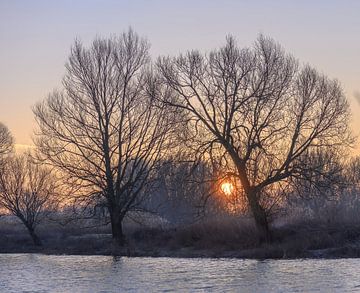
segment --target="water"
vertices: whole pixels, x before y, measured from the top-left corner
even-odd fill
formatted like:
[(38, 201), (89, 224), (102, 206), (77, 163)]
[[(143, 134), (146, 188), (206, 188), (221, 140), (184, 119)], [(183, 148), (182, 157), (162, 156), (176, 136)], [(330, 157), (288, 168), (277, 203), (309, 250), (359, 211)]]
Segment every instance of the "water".
[(103, 256), (51, 256), (35, 254), (0, 254), (0, 292), (148, 292), (277, 292), (360, 292), (360, 259), (317, 260), (267, 260), (263, 261), (232, 259), (187, 259), (165, 258), (134, 258)]

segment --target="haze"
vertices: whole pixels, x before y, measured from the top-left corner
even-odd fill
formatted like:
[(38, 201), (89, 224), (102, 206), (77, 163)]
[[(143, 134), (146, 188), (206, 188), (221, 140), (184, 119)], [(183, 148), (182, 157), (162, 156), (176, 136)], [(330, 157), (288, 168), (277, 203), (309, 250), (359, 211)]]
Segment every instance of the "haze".
[[(44, 98), (53, 89), (59, 87), (65, 70), (64, 65), (74, 38), (80, 38), (86, 43), (92, 40), (96, 35), (108, 36), (120, 33), (130, 26), (141, 35), (147, 37), (152, 44), (151, 54), (155, 57), (161, 54), (176, 54), (185, 50), (195, 48), (207, 51), (224, 43), (226, 34), (234, 35), (240, 46), (250, 45), (260, 33), (271, 36), (303, 63), (309, 63), (330, 77), (340, 80), (350, 103), (353, 115), (352, 125), (355, 134), (359, 136), (360, 116), (360, 57), (360, 30), (360, 1), (271, 1), (221, 1), (222, 5), (217, 1), (84, 1), (12, 1), (0, 0), (0, 89), (0, 120), (8, 126), (15, 137), (17, 145), (32, 145), (31, 138), (35, 125), (31, 108), (36, 102)], [(360, 149), (357, 145), (355, 153), (360, 153)]]

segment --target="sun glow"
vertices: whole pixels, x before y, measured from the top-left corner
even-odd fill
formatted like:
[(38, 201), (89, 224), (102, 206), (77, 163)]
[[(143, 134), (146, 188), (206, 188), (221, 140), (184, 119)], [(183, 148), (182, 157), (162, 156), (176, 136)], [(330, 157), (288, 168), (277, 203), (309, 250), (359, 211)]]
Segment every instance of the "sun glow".
[(222, 192), (226, 195), (228, 196), (232, 194), (234, 190), (234, 187), (232, 183), (230, 182), (223, 182), (220, 187)]

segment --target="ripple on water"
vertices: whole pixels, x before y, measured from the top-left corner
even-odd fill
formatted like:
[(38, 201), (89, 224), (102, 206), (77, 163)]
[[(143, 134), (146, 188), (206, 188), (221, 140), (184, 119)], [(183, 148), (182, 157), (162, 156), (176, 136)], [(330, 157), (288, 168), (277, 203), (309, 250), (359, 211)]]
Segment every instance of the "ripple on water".
[(103, 256), (53, 256), (33, 254), (0, 254), (0, 292), (147, 292), (283, 292), (351, 292), (360, 291), (360, 259), (348, 259), (326, 260), (320, 259), (308, 260), (267, 260), (263, 261), (234, 259), (190, 259), (168, 258), (134, 258)]

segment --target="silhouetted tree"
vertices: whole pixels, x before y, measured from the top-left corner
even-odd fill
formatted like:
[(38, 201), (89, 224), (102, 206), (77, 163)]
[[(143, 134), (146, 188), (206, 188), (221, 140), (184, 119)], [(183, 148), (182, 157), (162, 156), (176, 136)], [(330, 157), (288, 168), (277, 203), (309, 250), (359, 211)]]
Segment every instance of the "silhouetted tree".
[(12, 151), (13, 147), (13, 138), (10, 132), (6, 126), (2, 123), (0, 121), (0, 164), (2, 164), (2, 161), (6, 155), (7, 155)]
[(304, 154), (319, 149), (326, 150), (339, 148), (351, 142), (348, 127), (349, 108), (339, 82), (328, 78), (307, 65), (299, 67), (296, 60), (291, 56), (285, 53), (281, 47), (271, 39), (261, 36), (252, 48), (239, 49), (232, 37), (228, 38), (225, 46), (208, 54), (192, 51), (175, 58), (165, 57), (158, 60), (158, 68), (164, 83), (172, 93), (164, 99), (167, 105), (186, 110), (190, 117), (189, 122), (194, 132), (193, 141), (199, 145), (198, 151), (218, 160), (218, 164), (224, 172), (236, 177), (240, 182), (262, 238), (269, 240), (270, 236), (266, 206), (270, 206), (268, 197), (287, 187), (294, 176), (306, 178), (310, 168), (317, 167), (303, 162)]
[(55, 208), (56, 186), (54, 178), (49, 170), (34, 163), (28, 154), (23, 156), (8, 158), (0, 172), (0, 206), (6, 209), (12, 214), (20, 219), (27, 229), (35, 245), (41, 245), (41, 241), (35, 232), (35, 228), (49, 211)]
[(125, 242), (121, 223), (128, 211), (135, 208), (148, 193), (153, 183), (158, 162), (166, 153), (172, 141), (170, 137), (175, 129), (174, 124), (178, 116), (173, 109), (167, 109), (164, 104), (158, 102), (159, 83), (152, 74), (148, 52), (149, 43), (130, 30), (117, 38), (105, 39), (96, 39), (89, 48), (84, 47), (79, 41), (75, 42), (66, 66), (67, 71), (63, 81), (64, 89), (60, 92), (54, 92), (44, 101), (36, 105), (34, 112), (40, 129), (35, 142), (43, 159), (66, 175), (66, 181), (72, 186), (78, 186), (81, 193), (78, 198), (84, 204), (98, 202), (100, 197), (105, 199), (110, 216), (113, 237), (120, 245)]
[(303, 163), (304, 169), (299, 175), (295, 174), (291, 178), (291, 182), (294, 189), (295, 195), (305, 198), (322, 197), (328, 199), (336, 197), (341, 191), (347, 187), (349, 183), (345, 173), (345, 162), (342, 162), (338, 154), (318, 150), (315, 152), (307, 152), (302, 155), (301, 162)]
[(153, 193), (149, 204), (156, 207), (157, 213), (172, 223), (181, 224), (192, 222), (204, 216), (206, 204), (210, 194), (213, 192), (213, 183), (209, 180), (211, 172), (206, 165), (201, 162), (196, 164), (192, 161), (186, 161), (187, 158), (178, 153), (177, 156), (162, 162), (162, 166), (157, 170), (158, 181), (157, 188)]
[(348, 184), (352, 185), (355, 187), (359, 187), (360, 181), (360, 157), (358, 156), (353, 158), (352, 158), (348, 164), (347, 165), (345, 170), (346, 174), (345, 175), (347, 178)]

